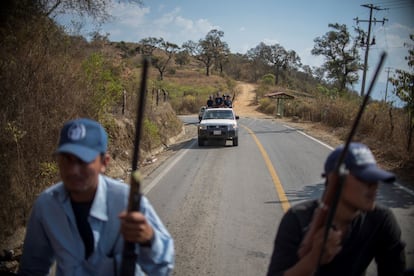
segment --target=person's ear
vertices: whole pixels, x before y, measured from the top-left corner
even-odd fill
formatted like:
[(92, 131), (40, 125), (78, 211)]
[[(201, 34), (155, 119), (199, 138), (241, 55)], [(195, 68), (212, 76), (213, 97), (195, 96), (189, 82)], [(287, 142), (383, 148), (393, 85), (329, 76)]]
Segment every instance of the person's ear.
[(106, 153), (101, 156), (102, 167), (101, 165), (101, 173), (105, 173), (106, 169), (106, 168), (109, 164), (110, 160), (110, 155), (107, 153)]

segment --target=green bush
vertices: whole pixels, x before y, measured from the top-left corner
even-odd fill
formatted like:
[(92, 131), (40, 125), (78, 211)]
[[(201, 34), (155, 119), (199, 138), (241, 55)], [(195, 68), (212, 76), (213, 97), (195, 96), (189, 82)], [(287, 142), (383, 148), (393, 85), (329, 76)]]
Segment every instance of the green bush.
[(161, 145), (161, 141), (157, 124), (151, 121), (147, 118), (144, 118), (143, 125), (143, 145), (144, 145), (143, 149), (145, 149), (149, 151)]
[(263, 84), (269, 86), (274, 86), (275, 84), (276, 79), (275, 75), (271, 74), (267, 74), (263, 76), (261, 80), (261, 84)]
[(83, 63), (83, 68), (87, 82), (88, 82), (87, 86), (90, 90), (91, 96), (91, 100), (90, 104), (99, 121), (103, 119), (105, 115), (110, 112), (115, 104), (119, 102), (122, 95), (123, 88), (119, 79), (113, 74), (112, 70), (115, 69), (107, 65), (102, 54), (98, 53), (92, 53)]

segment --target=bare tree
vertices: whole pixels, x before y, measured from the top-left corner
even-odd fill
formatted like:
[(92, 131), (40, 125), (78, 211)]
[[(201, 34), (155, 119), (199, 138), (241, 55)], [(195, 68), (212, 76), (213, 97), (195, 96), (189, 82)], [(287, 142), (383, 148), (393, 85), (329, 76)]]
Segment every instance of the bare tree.
[(154, 67), (158, 69), (160, 76), (160, 80), (163, 80), (164, 73), (168, 66), (171, 60), (179, 49), (179, 46), (170, 42), (162, 41), (160, 45), (160, 49), (163, 50), (158, 54), (156, 54), (152, 55), (151, 61)]
[[(75, 12), (82, 17), (87, 16), (101, 23), (105, 21), (110, 18), (110, 14), (108, 13), (108, 9), (112, 1), (110, 0), (35, 0), (34, 2), (39, 8), (45, 16), (53, 17), (59, 14), (64, 14), (72, 12)], [(137, 5), (141, 5), (144, 3), (140, 0), (128, 0), (129, 2), (139, 4)]]

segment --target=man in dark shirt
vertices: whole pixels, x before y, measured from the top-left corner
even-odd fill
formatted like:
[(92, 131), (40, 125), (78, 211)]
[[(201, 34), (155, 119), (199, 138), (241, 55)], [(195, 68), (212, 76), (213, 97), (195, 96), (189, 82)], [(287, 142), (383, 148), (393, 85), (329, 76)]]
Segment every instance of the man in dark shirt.
[(214, 103), (212, 96), (209, 96), (209, 99), (208, 99), (206, 104), (208, 108), (209, 108), (213, 107)]
[(219, 91), (214, 99), (214, 106), (217, 107), (221, 107), (223, 106), (223, 102), (224, 100), (220, 94)]
[[(391, 183), (396, 179), (394, 175), (377, 167), (375, 159), (368, 147), (359, 143), (351, 143), (344, 161), (348, 173), (345, 177), (342, 191), (333, 222), (333, 226), (330, 231), (322, 252), (324, 227), (318, 230), (312, 239), (310, 249), (305, 252), (301, 251), (302, 241), (316, 212), (320, 211), (320, 204), (316, 199), (293, 206), (283, 217), (276, 236), (272, 258), (268, 270), (268, 275), (314, 275), (317, 271), (319, 276), (328, 275), (364, 275), (366, 269), (374, 258), (377, 265), (378, 275), (403, 275), (405, 267), (405, 261), (404, 244), (401, 240), (401, 230), (392, 212), (388, 208), (375, 204), (378, 182)], [(324, 177), (326, 175), (328, 185), (337, 179), (334, 171), (336, 162), (344, 147), (340, 146), (331, 153), (326, 160)]]
[(227, 107), (232, 108), (232, 102), (229, 95), (226, 95), (225, 98), (224, 102), (224, 106)]

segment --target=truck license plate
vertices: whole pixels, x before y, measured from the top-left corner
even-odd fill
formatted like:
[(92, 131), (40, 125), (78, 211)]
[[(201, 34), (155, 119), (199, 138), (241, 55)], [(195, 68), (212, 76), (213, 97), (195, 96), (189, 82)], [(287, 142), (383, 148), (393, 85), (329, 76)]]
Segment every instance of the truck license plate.
[(213, 135), (221, 135), (221, 130), (214, 130), (213, 133)]

